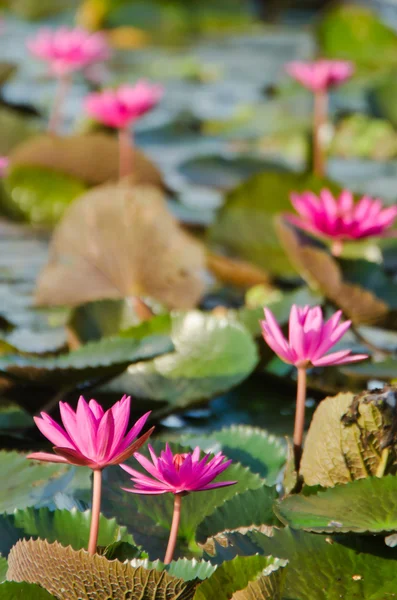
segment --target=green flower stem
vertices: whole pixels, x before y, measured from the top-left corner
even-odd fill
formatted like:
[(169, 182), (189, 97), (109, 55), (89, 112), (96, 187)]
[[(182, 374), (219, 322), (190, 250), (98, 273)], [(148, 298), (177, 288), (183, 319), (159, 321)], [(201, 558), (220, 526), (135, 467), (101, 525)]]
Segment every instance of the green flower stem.
[(172, 522), (170, 534), (167, 548), (164, 560), (164, 564), (168, 564), (172, 561), (174, 553), (177, 540), (179, 526), (180, 522), (182, 494), (174, 494), (174, 509)]
[(96, 554), (98, 537), (101, 500), (102, 478), (102, 469), (97, 469), (93, 471), (93, 483), (92, 504), (91, 521), (89, 541), (88, 548), (88, 552), (92, 555)]
[(302, 447), (305, 418), (305, 412), (306, 390), (307, 385), (306, 380), (306, 368), (302, 367), (298, 367), (297, 390), (295, 420), (293, 441), (294, 445), (295, 469), (297, 473), (299, 473), (300, 463), (302, 452)]

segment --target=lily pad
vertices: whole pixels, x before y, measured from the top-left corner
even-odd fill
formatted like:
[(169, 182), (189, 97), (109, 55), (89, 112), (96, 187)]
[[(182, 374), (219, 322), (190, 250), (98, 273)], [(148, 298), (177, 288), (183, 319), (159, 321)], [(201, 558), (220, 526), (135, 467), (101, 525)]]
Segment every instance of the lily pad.
[(397, 480), (395, 476), (390, 475), (382, 478), (370, 478), (358, 480), (310, 495), (300, 494), (291, 495), (280, 502), (277, 507), (277, 513), (284, 523), (295, 529), (303, 529), (308, 531), (332, 533), (345, 532), (380, 534), (397, 530), (397, 507), (395, 499), (397, 492)]
[(2, 106), (0, 109), (0, 127), (2, 134), (0, 141), (0, 155), (7, 155), (17, 146), (35, 134), (37, 129), (32, 118), (21, 114), (21, 113), (8, 107)]
[(17, 600), (25, 598), (31, 600), (55, 600), (55, 597), (38, 585), (23, 582), (19, 583), (13, 582), (5, 582), (0, 585), (0, 596), (2, 600)]
[(291, 192), (309, 191), (318, 192), (324, 187), (336, 191), (340, 189), (336, 184), (326, 179), (320, 179), (313, 175), (290, 173), (281, 173), (267, 172), (253, 177), (231, 192), (226, 199), (226, 203), (220, 210), (214, 223), (209, 229), (208, 238), (211, 244), (222, 246), (228, 251), (252, 262), (256, 265), (270, 271), (274, 274), (285, 276), (294, 272), (293, 266), (286, 256), (277, 236), (273, 223), (273, 217), (283, 211), (292, 211), (290, 196)]
[(9, 172), (4, 182), (6, 193), (3, 205), (8, 214), (16, 218), (25, 220), (33, 224), (44, 225), (53, 225), (59, 221), (67, 207), (74, 199), (83, 193), (86, 187), (81, 181), (70, 176), (47, 169), (34, 167), (13, 167)]

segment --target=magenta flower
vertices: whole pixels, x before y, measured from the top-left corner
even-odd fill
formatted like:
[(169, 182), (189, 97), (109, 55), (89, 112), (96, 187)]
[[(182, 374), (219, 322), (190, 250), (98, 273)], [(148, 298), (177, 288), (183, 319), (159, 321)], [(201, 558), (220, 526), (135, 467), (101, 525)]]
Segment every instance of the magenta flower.
[(114, 90), (105, 90), (99, 93), (93, 93), (87, 96), (85, 103), (85, 107), (90, 116), (108, 126), (121, 129), (126, 127), (152, 109), (159, 101), (163, 94), (163, 88), (158, 85), (152, 85), (142, 80), (133, 86), (123, 85)]
[(335, 243), (335, 254), (339, 254), (341, 250), (341, 245), (344, 241), (361, 239), (374, 236), (385, 237), (394, 234), (390, 230), (397, 216), (397, 206), (384, 208), (381, 199), (375, 199), (365, 196), (355, 204), (351, 192), (344, 189), (337, 200), (329, 190), (324, 189), (317, 196), (311, 192), (305, 192), (301, 194), (291, 194), (291, 201), (299, 216), (288, 215), (289, 221), (312, 234), (330, 239)]
[(64, 428), (60, 425), (47, 414), (43, 412), (40, 417), (34, 417), (35, 422), (41, 433), (53, 443), (55, 454), (40, 452), (30, 454), (27, 458), (44, 461), (66, 463), (82, 466), (86, 466), (94, 470), (100, 470), (109, 465), (116, 465), (127, 459), (147, 440), (153, 429), (137, 439), (149, 416), (150, 412), (142, 416), (126, 435), (130, 414), (130, 397), (124, 395), (121, 400), (117, 402), (106, 412), (93, 398), (88, 404), (82, 396), (79, 399), (76, 412), (66, 403), (60, 402), (59, 407)]
[(169, 492), (175, 494), (187, 494), (191, 492), (202, 491), (233, 485), (237, 481), (211, 483), (216, 477), (228, 468), (232, 461), (226, 459), (220, 452), (210, 459), (208, 453), (200, 460), (200, 448), (196, 447), (192, 453), (173, 454), (168, 444), (166, 444), (166, 449), (157, 457), (152, 447), (148, 445), (153, 464), (142, 455), (137, 452), (133, 456), (152, 477), (146, 476), (126, 465), (119, 465), (132, 476), (135, 487), (131, 489), (125, 489), (125, 491), (141, 494), (163, 494)]
[(266, 320), (261, 321), (261, 325), (263, 336), (266, 342), (282, 360), (299, 368), (307, 368), (311, 366), (327, 366), (359, 361), (369, 357), (364, 354), (351, 355), (351, 350), (343, 350), (326, 354), (343, 336), (351, 325), (351, 321), (339, 322), (343, 311), (337, 311), (328, 321), (324, 322), (321, 308), (317, 306), (312, 308), (308, 306), (300, 307), (293, 305), (291, 309), (289, 321), (289, 340), (285, 338), (272, 312), (268, 308), (264, 309)]
[(9, 165), (9, 158), (6, 156), (0, 156), (0, 178), (5, 176)]
[(45, 29), (40, 30), (35, 38), (27, 42), (27, 46), (31, 53), (40, 59), (50, 63), (51, 72), (58, 77), (63, 76), (77, 70), (82, 69), (96, 62), (99, 62), (107, 59), (110, 53), (108, 44), (105, 36), (102, 32), (91, 33), (79, 28), (72, 29), (64, 27), (55, 30)]
[(314, 92), (325, 91), (344, 82), (352, 76), (354, 72), (354, 64), (348, 61), (319, 59), (315, 61), (308, 62), (296, 61), (291, 62), (286, 65), (286, 70), (288, 74), (304, 86)]

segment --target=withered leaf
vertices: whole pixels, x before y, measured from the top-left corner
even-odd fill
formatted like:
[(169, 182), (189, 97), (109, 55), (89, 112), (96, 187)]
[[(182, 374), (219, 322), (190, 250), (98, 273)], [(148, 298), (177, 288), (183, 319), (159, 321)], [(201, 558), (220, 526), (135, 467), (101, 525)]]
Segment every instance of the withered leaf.
[(183, 231), (169, 212), (161, 192), (152, 186), (131, 187), (126, 181), (115, 184), (106, 184), (90, 191), (79, 198), (71, 205), (56, 228), (51, 242), (49, 262), (39, 276), (36, 292), (36, 302), (40, 305), (77, 305), (85, 302), (106, 298), (120, 298), (138, 296), (150, 296), (172, 308), (191, 308), (197, 303), (204, 290), (203, 274), (205, 266), (205, 257), (201, 246)]
[(149, 570), (142, 567), (134, 568), (127, 563), (122, 563), (116, 560), (110, 561), (103, 556), (97, 555), (91, 556), (85, 550), (75, 551), (70, 546), (66, 548), (55, 542), (51, 544), (44, 540), (18, 541), (9, 554), (9, 564), (7, 579), (13, 581), (24, 581), (38, 584), (61, 600), (151, 600), (192, 600), (198, 581), (194, 580), (186, 582), (154, 569)]

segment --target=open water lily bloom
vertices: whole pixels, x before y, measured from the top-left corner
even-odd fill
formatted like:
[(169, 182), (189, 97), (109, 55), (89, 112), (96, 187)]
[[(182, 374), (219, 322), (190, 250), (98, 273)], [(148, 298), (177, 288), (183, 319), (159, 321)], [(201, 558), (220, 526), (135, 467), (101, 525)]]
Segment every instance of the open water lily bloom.
[(385, 207), (380, 199), (374, 199), (365, 195), (355, 204), (352, 192), (346, 190), (342, 191), (338, 199), (328, 190), (324, 188), (317, 197), (313, 192), (305, 192), (301, 194), (291, 194), (291, 201), (299, 216), (288, 214), (288, 220), (298, 227), (318, 236), (327, 238), (331, 240), (348, 241), (371, 237), (384, 237), (393, 235), (397, 233), (391, 229), (397, 217), (397, 206)]
[(291, 309), (289, 321), (289, 339), (285, 338), (271, 310), (264, 308), (265, 320), (261, 321), (261, 326), (264, 340), (281, 359), (300, 368), (308, 368), (312, 366), (326, 366), (337, 365), (360, 361), (366, 359), (369, 355), (361, 354), (353, 355), (350, 349), (328, 353), (337, 342), (339, 342), (351, 325), (351, 321), (340, 322), (342, 311), (337, 311), (328, 321), (324, 321), (322, 311), (319, 306), (313, 307), (306, 306), (300, 307), (293, 305)]
[(27, 42), (27, 46), (31, 53), (38, 58), (48, 62), (52, 73), (57, 76), (63, 76), (77, 70), (82, 69), (97, 62), (105, 60), (110, 56), (110, 50), (105, 35), (100, 32), (91, 33), (79, 28), (73, 28), (61, 27), (55, 30), (47, 29), (42, 29), (38, 32), (37, 36)]
[(133, 86), (127, 85), (123, 85), (113, 90), (109, 89), (98, 93), (93, 93), (88, 95), (85, 100), (85, 108), (89, 115), (107, 126), (120, 129), (126, 128), (130, 124), (155, 107), (163, 95), (163, 89), (160, 85), (150, 84), (148, 82), (141, 80)]
[(135, 453), (134, 457), (151, 476), (149, 477), (124, 464), (120, 465), (131, 477), (135, 488), (122, 488), (128, 492), (154, 495), (163, 494), (168, 492), (178, 495), (184, 495), (191, 492), (204, 491), (226, 486), (234, 485), (237, 481), (226, 481), (213, 483), (214, 479), (228, 468), (232, 461), (225, 458), (220, 452), (211, 458), (207, 453), (200, 459), (200, 448), (196, 447), (192, 453), (174, 454), (167, 443), (166, 448), (157, 457), (152, 447), (148, 445), (152, 462), (139, 453)]
[(105, 412), (101, 406), (93, 399), (88, 402), (81, 396), (78, 402), (77, 411), (73, 410), (69, 404), (61, 402), (59, 404), (63, 427), (56, 422), (47, 414), (43, 412), (40, 417), (35, 417), (35, 422), (41, 433), (53, 443), (55, 454), (40, 452), (30, 454), (27, 458), (44, 461), (66, 463), (82, 466), (86, 466), (94, 470), (100, 470), (107, 466), (119, 464), (128, 458), (143, 445), (152, 432), (153, 428), (138, 439), (138, 437), (150, 414), (149, 412), (142, 416), (127, 433), (130, 414), (130, 397), (124, 396), (109, 409)]
[(352, 76), (354, 72), (354, 64), (348, 61), (319, 59), (319, 60), (306, 62), (300, 61), (295, 61), (291, 62), (286, 65), (286, 70), (288, 74), (304, 86), (314, 92), (325, 91), (332, 87), (341, 84)]

